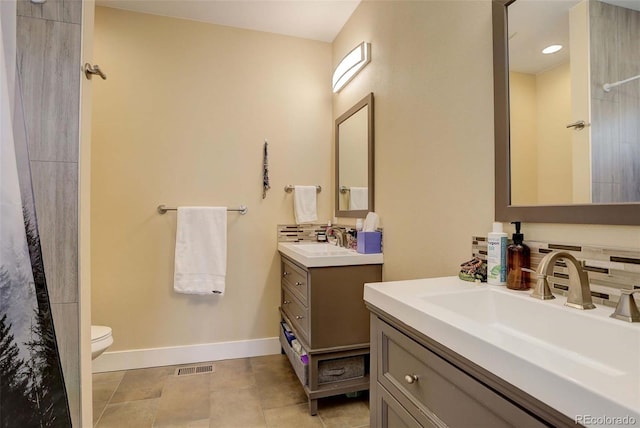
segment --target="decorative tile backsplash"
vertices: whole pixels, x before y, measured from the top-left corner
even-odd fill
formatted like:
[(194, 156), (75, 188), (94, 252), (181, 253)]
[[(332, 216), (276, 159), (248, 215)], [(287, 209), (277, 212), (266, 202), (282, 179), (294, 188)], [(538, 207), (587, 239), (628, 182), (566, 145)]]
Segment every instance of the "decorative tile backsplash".
[[(620, 289), (640, 289), (640, 250), (601, 247), (589, 245), (570, 245), (558, 243), (547, 243), (535, 241), (524, 241), (530, 249), (531, 269), (536, 269), (544, 256), (553, 251), (567, 251), (579, 260), (585, 262), (584, 268), (588, 275), (594, 303), (613, 307), (617, 304), (620, 294)], [(327, 227), (325, 224), (282, 224), (277, 226), (277, 242), (284, 242), (317, 241), (317, 233), (324, 233)], [(560, 295), (566, 295), (569, 282), (568, 269), (564, 261), (558, 261), (555, 266), (553, 276), (549, 281), (553, 292)], [(487, 253), (487, 246), (486, 237), (473, 236), (472, 241), (472, 255), (486, 261)], [(334, 227), (346, 228), (346, 226), (334, 225)]]
[(277, 242), (286, 242), (317, 241), (317, 233), (325, 233), (327, 226), (326, 224), (311, 224), (289, 225), (283, 224), (281, 225), (277, 225)]
[[(584, 268), (588, 275), (594, 303), (612, 307), (616, 305), (620, 295), (620, 289), (640, 289), (640, 250), (621, 249), (601, 247), (589, 245), (569, 245), (557, 243), (548, 243), (533, 241), (524, 241), (531, 251), (531, 269), (536, 269), (544, 256), (553, 251), (567, 251), (579, 260), (585, 263)], [(560, 260), (555, 266), (553, 276), (549, 281), (554, 293), (565, 295), (568, 288), (568, 267)], [(472, 237), (472, 254), (486, 261), (487, 247), (486, 237)]]
[[(318, 233), (325, 233), (328, 226), (325, 224), (303, 224), (299, 225), (291, 224), (282, 224), (277, 226), (277, 242), (299, 242), (304, 241), (313, 242), (317, 241), (317, 237)], [(331, 227), (338, 229), (342, 229), (343, 231), (354, 230), (353, 226), (339, 225), (335, 224)], [(349, 242), (354, 250), (356, 247), (356, 241), (349, 238)], [(383, 228), (378, 228), (377, 231), (383, 232)]]

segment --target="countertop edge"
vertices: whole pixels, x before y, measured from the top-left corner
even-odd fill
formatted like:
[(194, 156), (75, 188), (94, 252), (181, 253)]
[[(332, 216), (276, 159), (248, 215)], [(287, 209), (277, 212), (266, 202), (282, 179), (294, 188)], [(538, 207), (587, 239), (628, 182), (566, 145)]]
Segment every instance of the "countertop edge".
[(347, 259), (343, 260), (344, 256), (338, 256), (334, 257), (330, 256), (324, 257), (306, 257), (278, 243), (277, 251), (307, 268), (322, 267), (356, 266), (361, 265), (371, 265), (384, 264), (383, 253), (372, 254), (373, 257), (367, 257), (369, 254), (360, 254), (351, 256)]
[[(628, 415), (635, 418), (637, 424), (628, 426), (640, 426), (640, 412), (631, 410), (626, 406), (596, 394), (569, 379), (563, 378), (503, 349), (483, 341), (467, 332), (436, 318), (421, 310), (394, 298), (393, 293), (383, 289), (395, 284), (409, 283), (415, 286), (424, 283), (425, 288), (439, 281), (448, 283), (459, 282), (460, 287), (471, 289), (475, 287), (472, 283), (467, 283), (455, 277), (425, 279), (365, 284), (364, 297), (366, 304), (376, 308), (482, 368), (573, 420), (580, 415), (586, 415), (615, 417)], [(595, 426), (617, 426), (612, 424), (594, 425)]]

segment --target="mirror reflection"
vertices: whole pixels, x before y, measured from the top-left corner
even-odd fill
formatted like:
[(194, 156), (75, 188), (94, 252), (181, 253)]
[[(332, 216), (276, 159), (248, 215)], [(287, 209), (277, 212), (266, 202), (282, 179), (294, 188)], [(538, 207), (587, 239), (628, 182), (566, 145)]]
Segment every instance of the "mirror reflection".
[(336, 148), (336, 216), (349, 217), (364, 217), (366, 213), (373, 210), (373, 94), (369, 94), (363, 99), (336, 120), (336, 132), (335, 136)]
[[(510, 159), (511, 205), (553, 205), (640, 202), (640, 1), (611, 1), (581, 0), (552, 1), (518, 0), (508, 6), (509, 69)], [(562, 47), (552, 53), (542, 54), (543, 49), (555, 45)]]
[(347, 120), (338, 125), (338, 130), (340, 141), (339, 148), (339, 157), (342, 161), (339, 166), (339, 195), (339, 210), (363, 210), (368, 209), (368, 177), (367, 166), (368, 134), (367, 130), (368, 112), (368, 106), (364, 106)]

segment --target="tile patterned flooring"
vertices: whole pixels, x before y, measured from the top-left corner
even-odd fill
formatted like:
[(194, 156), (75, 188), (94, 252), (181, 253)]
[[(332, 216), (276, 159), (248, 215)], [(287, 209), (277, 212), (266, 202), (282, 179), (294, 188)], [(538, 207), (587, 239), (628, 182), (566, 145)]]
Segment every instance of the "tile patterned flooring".
[(271, 355), (258, 357), (213, 362), (214, 369), (213, 373), (179, 376), (174, 376), (177, 366), (172, 366), (93, 374), (93, 408), (95, 428), (198, 427), (225, 428), (275, 427), (279, 428), (330, 427), (358, 428), (369, 426), (369, 414), (368, 393), (363, 393), (359, 398), (349, 398), (343, 395), (319, 400), (317, 416), (309, 416), (306, 396), (285, 355)]

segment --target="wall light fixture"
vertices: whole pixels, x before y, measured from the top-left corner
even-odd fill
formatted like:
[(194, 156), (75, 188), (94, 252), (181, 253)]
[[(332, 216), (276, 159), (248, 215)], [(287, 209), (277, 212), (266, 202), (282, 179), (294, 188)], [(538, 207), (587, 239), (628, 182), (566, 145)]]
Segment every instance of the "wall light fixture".
[(342, 59), (336, 68), (332, 78), (333, 90), (334, 93), (339, 92), (347, 83), (351, 81), (360, 70), (370, 62), (371, 58), (371, 44), (366, 42), (362, 42)]

